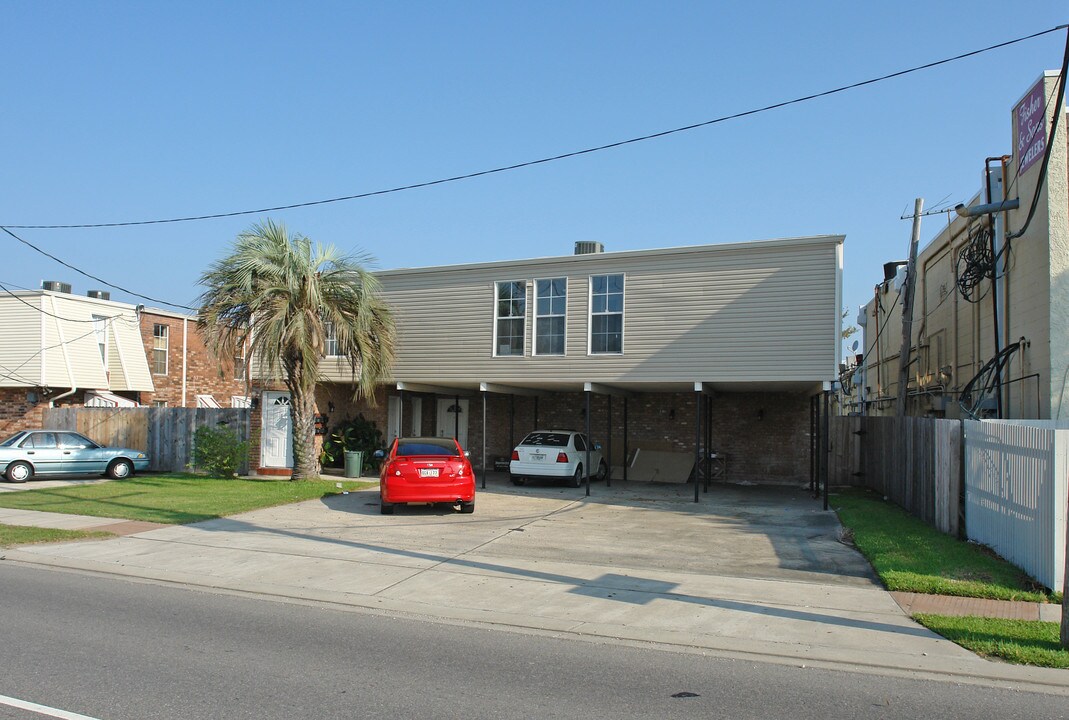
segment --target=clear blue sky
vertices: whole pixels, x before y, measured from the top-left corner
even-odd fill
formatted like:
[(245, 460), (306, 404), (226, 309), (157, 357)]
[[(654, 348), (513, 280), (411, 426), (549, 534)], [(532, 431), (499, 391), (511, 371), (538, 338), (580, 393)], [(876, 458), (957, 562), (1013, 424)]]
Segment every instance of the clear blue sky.
[[(246, 210), (366, 192), (523, 162), (698, 122), (849, 84), (1044, 30), (1069, 20), (1065, 2), (731, 3), (667, 2), (53, 2), (9, 0), (0, 6), (3, 107), (0, 113), (0, 225), (130, 221)], [(899, 219), (919, 195), (930, 206), (967, 200), (979, 187), (984, 157), (1010, 152), (1010, 108), (1042, 71), (1059, 68), (1066, 34), (1059, 32), (949, 65), (791, 107), (582, 157), (426, 189), (270, 214), (291, 229), (347, 251), (371, 253), (379, 269), (571, 254), (575, 240), (599, 240), (612, 251), (832, 233), (846, 233), (844, 300), (851, 321), (882, 275), (882, 262), (906, 257), (911, 223)], [(200, 274), (227, 251), (234, 237), (263, 215), (116, 229), (14, 230), (24, 239), (106, 281), (173, 303), (193, 304)], [(70, 281), (78, 294), (102, 286), (0, 234), (0, 283), (36, 289), (43, 278)], [(922, 243), (933, 237), (944, 220), (934, 215), (923, 222)], [(114, 290), (113, 299), (144, 302)]]

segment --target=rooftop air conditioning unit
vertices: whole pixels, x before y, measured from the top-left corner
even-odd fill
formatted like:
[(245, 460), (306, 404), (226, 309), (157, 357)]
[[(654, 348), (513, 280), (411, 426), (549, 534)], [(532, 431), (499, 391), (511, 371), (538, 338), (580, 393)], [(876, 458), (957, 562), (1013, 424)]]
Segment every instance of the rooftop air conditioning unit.
[(70, 294), (72, 291), (72, 286), (68, 283), (57, 281), (48, 280), (46, 281), (42, 281), (42, 289), (48, 291), (64, 293)]
[(110, 292), (101, 290), (90, 290), (86, 293), (88, 297), (103, 300), (110, 300)]
[(575, 255), (604, 253), (604, 247), (601, 242), (593, 241), (577, 241), (575, 244)]

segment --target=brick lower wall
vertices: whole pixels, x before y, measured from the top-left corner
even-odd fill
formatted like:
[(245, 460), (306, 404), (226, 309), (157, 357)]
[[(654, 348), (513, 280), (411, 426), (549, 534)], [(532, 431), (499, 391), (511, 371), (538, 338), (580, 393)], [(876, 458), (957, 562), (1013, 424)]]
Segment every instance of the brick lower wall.
[[(0, 439), (20, 430), (44, 427), (43, 412), (49, 405), (48, 398), (38, 390), (31, 388), (0, 388)], [(73, 395), (59, 400), (56, 406), (83, 406), (85, 391), (79, 391)], [(35, 394), (38, 401), (32, 402), (29, 398), (31, 393)], [(64, 389), (58, 389), (53, 395), (63, 393)]]
[[(756, 393), (719, 393), (712, 397), (712, 449), (727, 457), (727, 480), (781, 484), (807, 484), (809, 480), (809, 398), (804, 394)], [(533, 428), (586, 430), (584, 393), (563, 393), (538, 397), (488, 395), (486, 406), (486, 463), (491, 466), (495, 458), (508, 458), (514, 445)], [(651, 393), (634, 396), (627, 400), (628, 451), (639, 449), (694, 453), (696, 397), (694, 393)], [(624, 464), (624, 399), (591, 395), (591, 437), (602, 444), (615, 466)], [(351, 401), (351, 389), (341, 385), (324, 385), (316, 395), (321, 413), (333, 403), (329, 428), (360, 412), (386, 433), (388, 417), (387, 391), (379, 390), (375, 407)], [(467, 447), (476, 466), (483, 466), (483, 425), (481, 396), (469, 396)], [(436, 435), (436, 396), (407, 394), (403, 410), (407, 432), (414, 396), (422, 400), (422, 434)], [(611, 402), (611, 437), (608, 421)]]

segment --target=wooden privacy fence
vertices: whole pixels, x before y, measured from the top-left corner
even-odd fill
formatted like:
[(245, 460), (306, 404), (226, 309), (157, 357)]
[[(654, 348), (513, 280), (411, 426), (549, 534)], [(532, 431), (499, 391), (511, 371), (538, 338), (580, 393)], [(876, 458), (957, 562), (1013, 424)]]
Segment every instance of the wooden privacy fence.
[(961, 527), (962, 451), (962, 431), (960, 421), (911, 417), (901, 418), (847, 416), (830, 418), (828, 471), (830, 483), (867, 487), (883, 495), (916, 516), (945, 533), (958, 535)]
[[(49, 428), (75, 430), (102, 444), (142, 450), (149, 456), (151, 470), (169, 472), (185, 471), (192, 462), (194, 434), (198, 428), (223, 426), (237, 433), (241, 440), (249, 440), (249, 408), (160, 408), (156, 407), (110, 408), (75, 407), (71, 408), (48, 408), (44, 410), (44, 425)], [(239, 472), (248, 472), (247, 458)]]

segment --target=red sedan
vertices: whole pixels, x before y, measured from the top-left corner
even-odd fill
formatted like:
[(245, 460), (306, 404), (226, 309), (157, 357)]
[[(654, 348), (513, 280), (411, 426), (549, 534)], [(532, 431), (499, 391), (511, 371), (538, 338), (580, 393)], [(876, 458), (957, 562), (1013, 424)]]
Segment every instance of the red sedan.
[(380, 513), (393, 514), (395, 505), (410, 503), (446, 503), (460, 506), (461, 513), (472, 513), (474, 509), (475, 479), (468, 455), (454, 438), (424, 437), (420, 438), (397, 438), (387, 453), (382, 454), (383, 461), (380, 472)]

